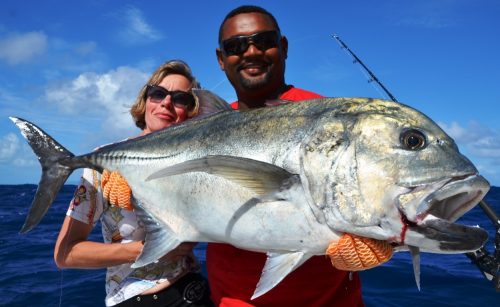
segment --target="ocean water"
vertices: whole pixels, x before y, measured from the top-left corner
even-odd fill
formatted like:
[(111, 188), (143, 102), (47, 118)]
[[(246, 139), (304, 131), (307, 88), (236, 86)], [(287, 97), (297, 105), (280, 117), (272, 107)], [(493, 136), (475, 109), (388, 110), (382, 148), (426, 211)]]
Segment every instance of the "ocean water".
[[(104, 286), (105, 270), (60, 270), (54, 265), (52, 250), (69, 202), (76, 186), (65, 185), (53, 205), (41, 223), (28, 234), (20, 235), (19, 232), (36, 189), (36, 185), (0, 185), (0, 258), (1, 262), (0, 275), (0, 306), (104, 306), (105, 291)], [(421, 292), (415, 285), (409, 253), (397, 253), (387, 264), (361, 273), (363, 295), (366, 306), (500, 306), (500, 292), (495, 291), (491, 282), (487, 281), (476, 267), (463, 255), (447, 255), (421, 254)], [(488, 230), (492, 239), (495, 232), (493, 225), (480, 208), (476, 207), (459, 220), (462, 224), (477, 225)], [(493, 187), (485, 198), (500, 215), (500, 188)], [(205, 260), (204, 251), (205, 245), (201, 244), (195, 252), (203, 264)], [(100, 227), (96, 227), (90, 237), (94, 240), (100, 240)], [(492, 242), (488, 241), (488, 249), (492, 251)]]

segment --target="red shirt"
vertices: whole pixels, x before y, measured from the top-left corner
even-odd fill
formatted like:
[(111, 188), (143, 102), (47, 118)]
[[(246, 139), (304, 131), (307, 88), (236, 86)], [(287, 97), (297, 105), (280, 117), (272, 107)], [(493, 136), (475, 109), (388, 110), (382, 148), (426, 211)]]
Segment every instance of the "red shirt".
[[(314, 256), (291, 273), (270, 291), (254, 300), (250, 300), (260, 278), (266, 259), (266, 254), (242, 250), (227, 244), (209, 243), (207, 249), (206, 259), (208, 275), (212, 298), (216, 306), (335, 306), (364, 306), (361, 294), (361, 283), (357, 273), (352, 273), (351, 278), (349, 272), (341, 271), (334, 268), (327, 256)], [(317, 94), (291, 87), (279, 97), (284, 100), (296, 101), (323, 97)], [(236, 102), (230, 105), (237, 110), (238, 103)]]

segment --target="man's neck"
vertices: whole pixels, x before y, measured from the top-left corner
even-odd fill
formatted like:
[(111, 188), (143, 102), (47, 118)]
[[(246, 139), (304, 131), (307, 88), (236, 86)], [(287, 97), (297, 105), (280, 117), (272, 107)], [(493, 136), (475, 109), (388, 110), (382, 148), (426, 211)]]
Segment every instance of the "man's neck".
[(283, 85), (277, 88), (276, 90), (269, 93), (260, 93), (257, 95), (246, 95), (242, 93), (237, 93), (238, 97), (238, 108), (242, 110), (246, 109), (250, 109), (264, 107), (266, 106), (266, 102), (270, 100), (274, 100), (279, 99), (280, 96), (290, 88), (284, 83)]

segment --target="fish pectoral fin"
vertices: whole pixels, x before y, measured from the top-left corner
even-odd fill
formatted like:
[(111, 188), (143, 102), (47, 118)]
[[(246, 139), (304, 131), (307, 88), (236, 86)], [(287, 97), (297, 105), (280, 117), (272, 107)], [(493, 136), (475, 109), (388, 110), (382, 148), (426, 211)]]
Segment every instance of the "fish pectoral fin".
[(291, 184), (295, 183), (299, 177), (290, 173), (284, 169), (269, 163), (259, 161), (251, 159), (231, 156), (219, 155), (211, 155), (201, 158), (187, 161), (165, 168), (150, 175), (146, 180), (154, 179), (192, 172), (204, 172), (210, 174), (217, 175), (241, 185), (253, 191), (259, 195), (263, 195), (273, 193), (289, 186), (290, 184), (290, 179), (294, 178)]
[(276, 286), (280, 282), (290, 273), (309, 259), (312, 255), (302, 253), (304, 252), (285, 253), (267, 252), (267, 259), (260, 278), (253, 295), (250, 299), (254, 299), (266, 293)]
[(137, 217), (143, 224), (145, 229), (146, 235), (144, 242), (144, 246), (141, 253), (136, 260), (131, 266), (133, 268), (141, 267), (156, 261), (177, 247), (182, 242), (178, 237), (176, 233), (171, 230), (168, 226), (144, 210), (138, 200), (134, 198), (134, 207)]

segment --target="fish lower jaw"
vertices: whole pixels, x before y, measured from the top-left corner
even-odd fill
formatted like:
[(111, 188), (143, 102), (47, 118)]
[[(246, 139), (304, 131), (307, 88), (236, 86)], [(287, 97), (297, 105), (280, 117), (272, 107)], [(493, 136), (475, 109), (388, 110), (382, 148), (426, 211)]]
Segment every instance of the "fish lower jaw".
[(407, 246), (414, 246), (426, 252), (437, 253), (451, 254), (471, 252), (481, 248), (486, 242), (488, 235), (486, 231), (476, 226), (467, 226), (454, 223), (429, 214), (423, 220), (418, 223), (407, 221), (403, 221), (403, 227), (401, 233), (401, 237), (398, 245), (396, 245), (397, 249), (403, 249)]
[(399, 236), (394, 236), (388, 239), (396, 251), (408, 250), (410, 246), (416, 247), (426, 252), (451, 254), (468, 252), (476, 250), (482, 246), (487, 241), (487, 232), (478, 227), (455, 224), (450, 221), (433, 215), (428, 212), (422, 214), (412, 221), (400, 210), (400, 224), (393, 230), (399, 229)]

